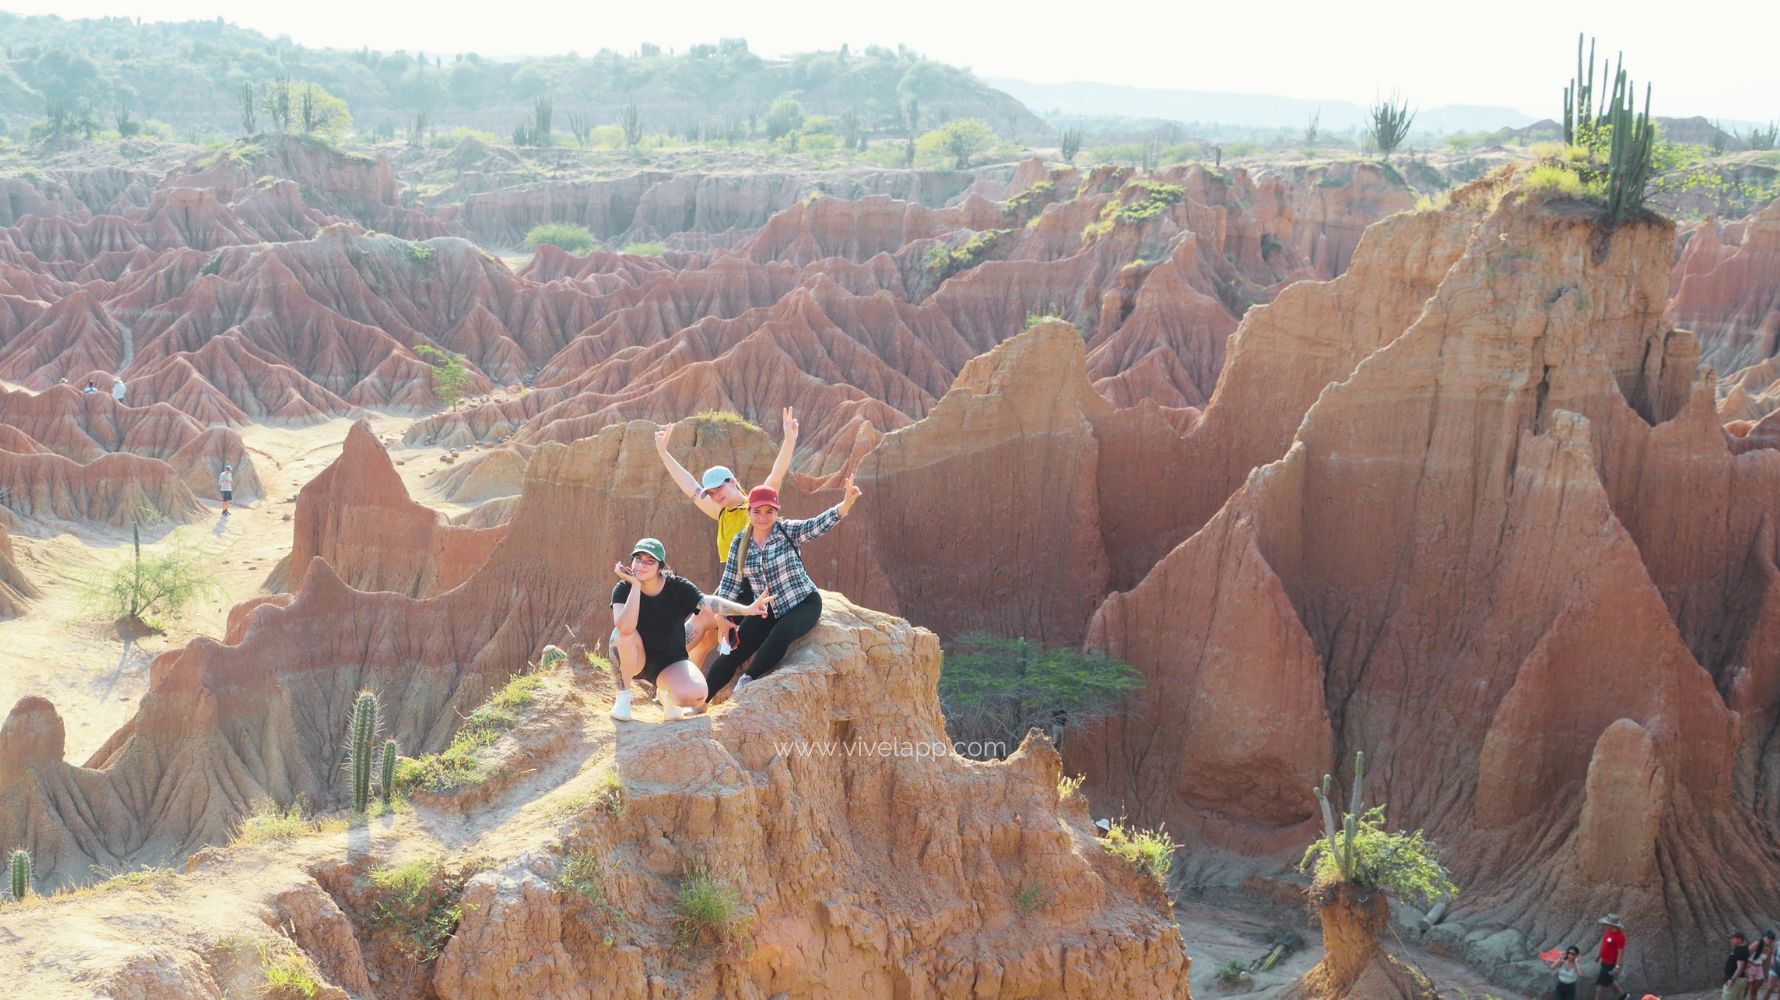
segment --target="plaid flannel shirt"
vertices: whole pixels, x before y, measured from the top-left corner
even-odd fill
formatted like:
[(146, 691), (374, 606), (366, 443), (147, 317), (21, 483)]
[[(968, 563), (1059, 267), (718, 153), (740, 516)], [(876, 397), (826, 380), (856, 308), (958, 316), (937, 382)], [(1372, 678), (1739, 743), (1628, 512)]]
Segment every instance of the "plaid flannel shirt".
[[(764, 545), (752, 539), (752, 529), (744, 528), (732, 541), (717, 594), (733, 602), (739, 598), (744, 577), (756, 596), (770, 592), (774, 598), (769, 606), (775, 618), (816, 592), (816, 588), (792, 543), (802, 543), (819, 537), (834, 527), (842, 517), (838, 505), (808, 520), (778, 520)], [(744, 539), (748, 542), (746, 568), (738, 567), (738, 555)]]

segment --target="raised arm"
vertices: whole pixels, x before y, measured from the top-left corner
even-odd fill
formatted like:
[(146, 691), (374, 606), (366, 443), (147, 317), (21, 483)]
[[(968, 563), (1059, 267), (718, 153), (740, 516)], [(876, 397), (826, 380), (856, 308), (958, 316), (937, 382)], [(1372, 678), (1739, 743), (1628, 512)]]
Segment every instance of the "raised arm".
[(783, 441), (764, 484), (777, 491), (781, 490), (784, 477), (789, 472), (798, 437), (799, 427), (791, 406), (786, 406), (782, 412)]
[(805, 520), (782, 522), (794, 541), (803, 542), (817, 538), (833, 528), (850, 510), (862, 493), (850, 475), (845, 481), (842, 501), (822, 514)]
[(617, 575), (630, 585), (628, 596), (622, 604), (613, 604), (614, 623), (620, 634), (629, 635), (635, 632), (640, 608), (641, 585), (627, 567), (622, 563), (617, 563), (614, 568)]
[(720, 509), (717, 503), (702, 494), (698, 482), (693, 475), (672, 457), (668, 450), (668, 443), (674, 424), (669, 424), (658, 429), (654, 435), (655, 446), (660, 459), (675, 483), (688, 498), (692, 499), (701, 511), (714, 518), (719, 515)]

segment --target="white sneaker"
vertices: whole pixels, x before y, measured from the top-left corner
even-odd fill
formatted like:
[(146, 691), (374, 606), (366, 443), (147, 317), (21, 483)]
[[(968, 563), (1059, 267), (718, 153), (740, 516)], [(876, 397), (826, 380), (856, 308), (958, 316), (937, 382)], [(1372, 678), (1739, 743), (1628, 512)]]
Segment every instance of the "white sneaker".
[(632, 717), (631, 712), (632, 692), (627, 689), (618, 693), (610, 713), (611, 717), (619, 721), (631, 721)]
[(683, 706), (676, 705), (664, 707), (663, 711), (664, 721), (678, 721), (683, 720), (689, 717), (693, 714), (692, 710)]
[(736, 682), (732, 691), (732, 697), (739, 696), (744, 687), (748, 685), (754, 679), (744, 673)]

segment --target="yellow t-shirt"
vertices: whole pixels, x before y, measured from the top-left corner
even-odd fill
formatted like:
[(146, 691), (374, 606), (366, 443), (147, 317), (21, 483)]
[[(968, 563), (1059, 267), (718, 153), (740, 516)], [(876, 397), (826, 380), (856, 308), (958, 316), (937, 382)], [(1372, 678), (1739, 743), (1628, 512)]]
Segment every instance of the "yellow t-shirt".
[(735, 536), (749, 526), (748, 508), (744, 505), (722, 510), (717, 518), (717, 538), (719, 563), (726, 561)]

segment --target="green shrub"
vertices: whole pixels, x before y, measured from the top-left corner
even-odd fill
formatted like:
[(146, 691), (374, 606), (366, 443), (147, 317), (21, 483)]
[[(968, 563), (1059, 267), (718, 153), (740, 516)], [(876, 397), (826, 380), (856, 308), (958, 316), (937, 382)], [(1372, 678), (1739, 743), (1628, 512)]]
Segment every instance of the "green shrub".
[(1121, 821), (1112, 823), (1102, 840), (1104, 849), (1149, 874), (1164, 885), (1172, 868), (1174, 851), (1179, 847), (1163, 829), (1151, 830), (1128, 830)]
[(968, 169), (972, 157), (993, 147), (996, 142), (995, 132), (984, 121), (972, 118), (951, 121), (922, 135), (915, 143), (916, 161), (932, 165), (942, 165), (948, 161), (957, 170)]
[(231, 846), (287, 841), (313, 832), (314, 828), (299, 802), (281, 810), (269, 799), (260, 799), (251, 806), (252, 811), (240, 821), (230, 841)]
[(1184, 189), (1179, 185), (1165, 183), (1149, 178), (1138, 178), (1128, 183), (1118, 197), (1109, 201), (1096, 221), (1083, 229), (1083, 240), (1090, 242), (1111, 232), (1118, 223), (1141, 224), (1157, 217), (1184, 198)]
[(525, 237), (525, 244), (533, 250), (542, 245), (552, 245), (572, 254), (584, 254), (598, 248), (600, 244), (590, 230), (583, 226), (567, 223), (550, 223), (539, 225), (530, 230)]
[(739, 896), (733, 887), (712, 873), (702, 864), (696, 863), (688, 867), (676, 897), (674, 919), (677, 946), (686, 947), (709, 935), (720, 941), (728, 938), (742, 929)]
[(1430, 906), (1435, 899), (1458, 894), (1456, 886), (1436, 859), (1432, 845), (1425, 841), (1421, 830), (1406, 834), (1385, 831), (1383, 805), (1361, 812), (1364, 769), (1364, 754), (1357, 754), (1350, 804), (1339, 825), (1330, 802), (1332, 776), (1325, 775), (1321, 787), (1312, 789), (1323, 815), (1325, 833), (1308, 846), (1298, 868), (1312, 871), (1315, 885), (1330, 886), (1347, 883), (1367, 892), (1383, 890), (1405, 900)]
[(1040, 886), (1032, 883), (1021, 888), (1017, 893), (1015, 899), (1016, 911), (1022, 915), (1028, 915), (1044, 907), (1047, 903)]
[(691, 418), (696, 422), (723, 425), (734, 425), (753, 430), (760, 430), (758, 426), (740, 414), (730, 410), (706, 410), (696, 414)]
[(1555, 165), (1541, 165), (1530, 171), (1523, 182), (1523, 190), (1528, 195), (1542, 195), (1550, 197), (1581, 197), (1587, 192), (1583, 179), (1575, 172), (1563, 166)]
[(85, 605), (112, 621), (132, 621), (162, 632), (157, 622), (150, 619), (151, 612), (158, 619), (177, 619), (193, 601), (215, 594), (218, 590), (210, 563), (203, 553), (174, 537), (167, 539), (160, 550), (143, 555), (138, 524), (133, 526), (132, 555), (112, 569), (101, 573), (86, 583), (83, 595)]
[(428, 363), (431, 370), (431, 389), (437, 399), (453, 410), (462, 401), (465, 388), (472, 377), (461, 355), (444, 351), (430, 345), (420, 344), (413, 348), (414, 354)]
[(316, 996), (322, 985), (311, 960), (302, 952), (293, 948), (283, 949), (273, 955), (262, 942), (259, 949), (263, 982), (259, 995), (267, 1000), (307, 1000)]
[(1216, 975), (1219, 981), (1226, 985), (1233, 986), (1249, 976), (1247, 965), (1239, 959), (1232, 959), (1220, 964), (1216, 968)]
[(1063, 775), (1058, 779), (1057, 788), (1059, 800), (1067, 800), (1077, 795), (1085, 780), (1085, 775), (1077, 775), (1073, 776)]
[(659, 241), (651, 241), (647, 242), (634, 242), (626, 245), (621, 252), (626, 255), (639, 256), (660, 256), (668, 250), (664, 243)]
[(396, 933), (398, 949), (413, 961), (428, 961), (438, 958), (462, 917), (461, 899), (465, 883), (474, 869), (454, 870), (437, 857), (423, 857), (395, 866), (377, 866), (369, 874), (369, 882), (383, 895), (372, 911), (372, 923)]
[(543, 678), (539, 673), (515, 675), (485, 703), (467, 716), (445, 751), (413, 758), (399, 758), (395, 768), (395, 784), (399, 793), (407, 794), (416, 789), (439, 791), (482, 781), (486, 778), (481, 758), (483, 750), (497, 742), (500, 736), (517, 724), (520, 710), (531, 703)]
[(622, 917), (622, 913), (611, 901), (605, 889), (607, 874), (606, 866), (597, 855), (590, 851), (579, 851), (565, 856), (562, 869), (558, 876), (557, 885), (560, 890), (577, 895), (592, 906), (614, 918)]
[(928, 271), (940, 281), (977, 265), (995, 245), (999, 239), (1012, 230), (991, 229), (976, 233), (957, 248), (952, 248), (942, 243), (930, 246), (924, 254), (923, 261)]

